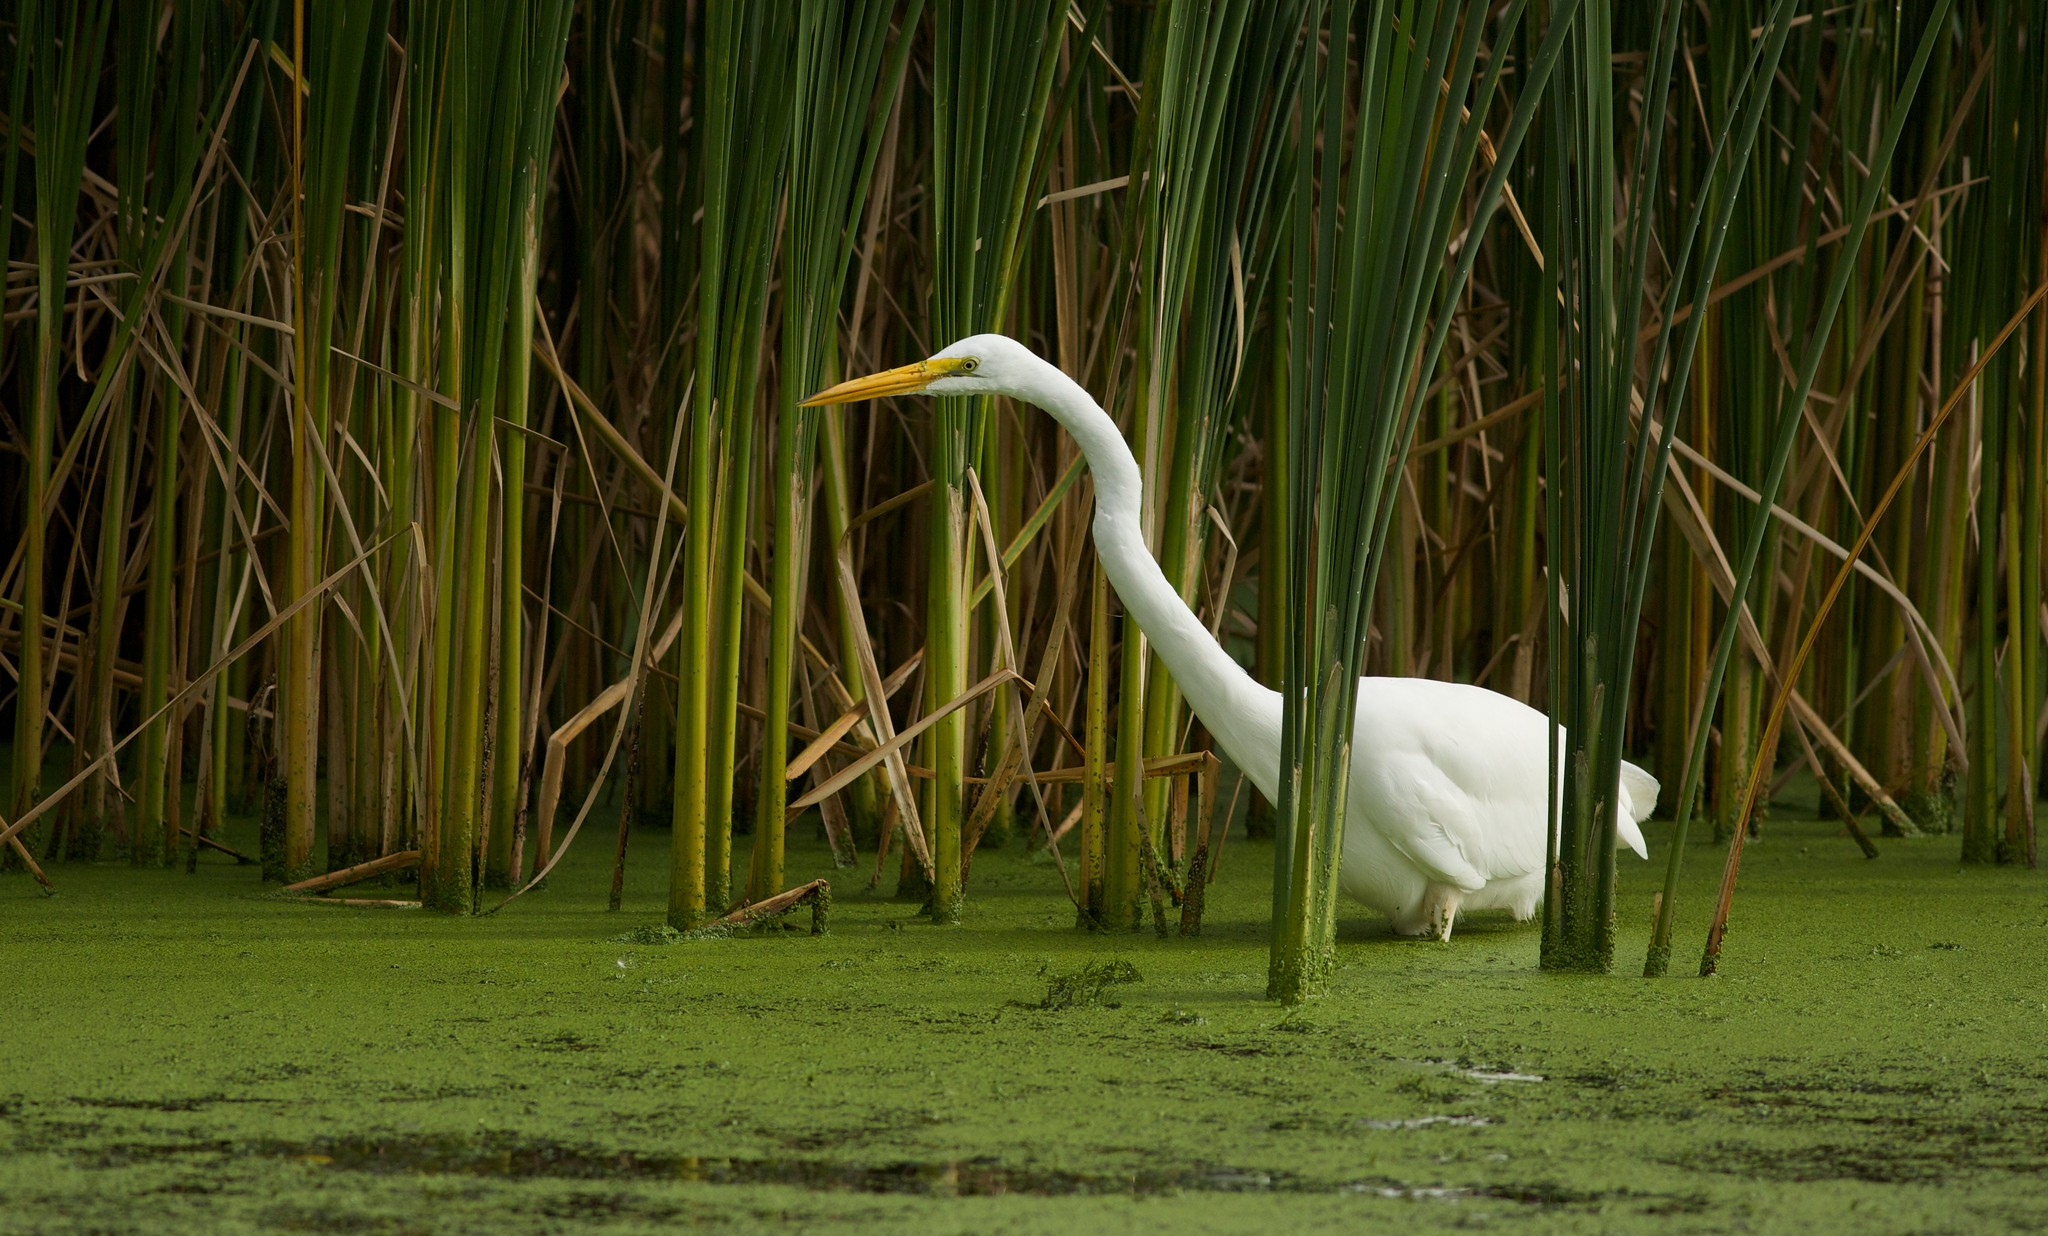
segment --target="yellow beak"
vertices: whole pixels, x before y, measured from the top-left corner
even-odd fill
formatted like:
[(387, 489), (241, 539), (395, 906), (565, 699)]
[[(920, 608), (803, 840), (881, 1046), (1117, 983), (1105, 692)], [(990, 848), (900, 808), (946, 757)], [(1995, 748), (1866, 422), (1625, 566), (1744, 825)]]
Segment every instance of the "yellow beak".
[(840, 383), (802, 400), (798, 406), (811, 407), (846, 404), (894, 395), (921, 392), (938, 379), (956, 374), (971, 365), (970, 358), (933, 358)]

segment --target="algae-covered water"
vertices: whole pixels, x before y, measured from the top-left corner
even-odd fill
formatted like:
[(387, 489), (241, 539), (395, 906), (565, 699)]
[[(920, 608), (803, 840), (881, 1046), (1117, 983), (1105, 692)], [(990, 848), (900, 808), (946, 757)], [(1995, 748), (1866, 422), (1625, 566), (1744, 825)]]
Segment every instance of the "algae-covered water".
[[(977, 856), (965, 925), (933, 928), (803, 843), (792, 847), (792, 878), (835, 875), (828, 934), (795, 931), (663, 944), (625, 942), (660, 917), (663, 834), (638, 833), (624, 913), (603, 911), (610, 847), (587, 838), (549, 888), (483, 920), (288, 904), (262, 892), (251, 870), (209, 854), (196, 876), (113, 865), (53, 870), (62, 894), (45, 900), (23, 876), (0, 881), (0, 1231), (530, 1232), (778, 1229), (929, 1232), (1362, 1230), (1369, 1224), (1547, 1230), (1982, 1231), (2048, 1226), (2048, 882), (2032, 872), (1959, 868), (1953, 839), (1890, 841), (1873, 863), (1826, 825), (1779, 821), (1750, 853), (1721, 977), (1636, 979), (1660, 860), (1625, 865), (1621, 978), (1541, 975), (1534, 929), (1480, 919), (1446, 944), (1400, 941), (1362, 912), (1344, 920), (1335, 995), (1291, 1013), (1262, 1000), (1268, 849), (1231, 842), (1198, 940), (1076, 933), (1056, 869), (1016, 847)], [(1692, 854), (1677, 970), (1691, 972), (1719, 850)]]

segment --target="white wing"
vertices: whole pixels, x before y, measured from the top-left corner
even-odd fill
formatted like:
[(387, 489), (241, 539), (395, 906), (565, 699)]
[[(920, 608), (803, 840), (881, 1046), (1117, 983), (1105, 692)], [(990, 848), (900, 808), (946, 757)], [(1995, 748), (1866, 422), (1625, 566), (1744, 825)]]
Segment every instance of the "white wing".
[[(1354, 803), (1363, 810), (1347, 826), (1371, 827), (1430, 880), (1473, 892), (1491, 882), (1513, 879), (1542, 869), (1549, 808), (1549, 724), (1544, 715), (1512, 698), (1484, 688), (1417, 678), (1369, 678), (1360, 680), (1354, 752)], [(1617, 802), (1618, 840), (1646, 858), (1646, 845), (1638, 824), (1653, 810), (1660, 789), (1654, 776), (1623, 761)]]
[(1543, 861), (1548, 755), (1543, 715), (1511, 698), (1483, 688), (1424, 679), (1374, 678), (1360, 680), (1353, 777), (1361, 780), (1355, 799), (1366, 811), (1358, 824), (1378, 829), (1390, 845), (1434, 880), (1468, 891), (1540, 870)]

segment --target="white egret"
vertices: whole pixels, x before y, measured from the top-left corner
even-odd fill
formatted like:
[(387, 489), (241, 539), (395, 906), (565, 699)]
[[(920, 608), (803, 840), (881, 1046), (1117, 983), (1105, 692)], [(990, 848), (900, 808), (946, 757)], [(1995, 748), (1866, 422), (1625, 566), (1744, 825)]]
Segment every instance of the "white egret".
[[(1365, 677), (1359, 683), (1340, 880), (1346, 894), (1387, 916), (1398, 933), (1448, 938), (1459, 911), (1505, 907), (1518, 921), (1531, 917), (1543, 894), (1549, 758), (1546, 717), (1519, 701), (1482, 687), (1419, 678)], [(1271, 801), (1276, 801), (1281, 759), (1282, 702), (1279, 693), (1257, 682), (1225, 652), (1164, 576), (1141, 537), (1141, 470), (1113, 421), (1076, 381), (1017, 342), (996, 333), (962, 339), (926, 360), (836, 385), (802, 402), (818, 407), (915, 392), (938, 396), (1007, 395), (1042, 408), (1074, 436), (1094, 476), (1096, 508), (1093, 531), (1103, 570), (1217, 743)], [(1658, 783), (1649, 773), (1624, 761), (1617, 798), (1617, 840), (1647, 858), (1640, 827), (1657, 799)]]

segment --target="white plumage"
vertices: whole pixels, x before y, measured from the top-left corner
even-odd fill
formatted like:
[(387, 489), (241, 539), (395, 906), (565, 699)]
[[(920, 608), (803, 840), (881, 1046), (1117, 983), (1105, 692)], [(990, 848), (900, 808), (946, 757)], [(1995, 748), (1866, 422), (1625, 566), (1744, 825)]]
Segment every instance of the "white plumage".
[[(1549, 752), (1545, 716), (1520, 702), (1485, 688), (1418, 678), (1362, 678), (1359, 684), (1341, 878), (1346, 894), (1387, 916), (1399, 933), (1447, 938), (1460, 910), (1503, 908), (1519, 920), (1531, 917), (1543, 894)], [(963, 339), (922, 362), (841, 384), (804, 401), (815, 406), (917, 391), (937, 395), (1005, 394), (1033, 404), (1057, 419), (1078, 442), (1096, 481), (1095, 541), (1104, 572), (1219, 745), (1268, 798), (1277, 801), (1281, 738), (1281, 698), (1236, 665), (1179, 597), (1146, 548), (1140, 530), (1142, 479), (1136, 462), (1111, 418), (1068, 376), (1005, 335), (983, 334)], [(1623, 762), (1618, 797), (1617, 840), (1647, 857), (1640, 824), (1654, 806), (1659, 786), (1650, 773)]]

